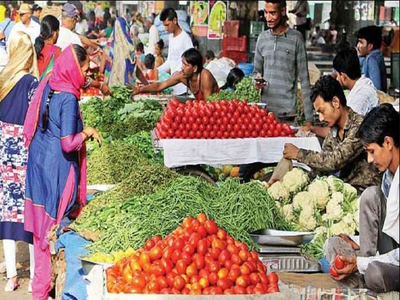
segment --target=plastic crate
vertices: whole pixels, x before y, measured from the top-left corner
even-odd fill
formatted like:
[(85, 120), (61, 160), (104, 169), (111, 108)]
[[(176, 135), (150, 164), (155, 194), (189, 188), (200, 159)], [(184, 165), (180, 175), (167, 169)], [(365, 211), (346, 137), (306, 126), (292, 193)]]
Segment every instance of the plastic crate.
[(233, 51), (240, 52), (247, 52), (247, 41), (246, 36), (238, 38), (230, 37), (224, 37), (222, 41), (222, 50), (225, 52)]
[(225, 21), (224, 23), (223, 32), (225, 37), (239, 37), (239, 30), (240, 22), (238, 21)]
[(250, 23), (250, 37), (257, 37), (263, 32), (265, 27), (265, 23), (264, 22), (252, 21)]
[(247, 54), (246, 52), (228, 51), (222, 51), (221, 53), (221, 57), (226, 57), (231, 59), (237, 63), (243, 62), (247, 62)]

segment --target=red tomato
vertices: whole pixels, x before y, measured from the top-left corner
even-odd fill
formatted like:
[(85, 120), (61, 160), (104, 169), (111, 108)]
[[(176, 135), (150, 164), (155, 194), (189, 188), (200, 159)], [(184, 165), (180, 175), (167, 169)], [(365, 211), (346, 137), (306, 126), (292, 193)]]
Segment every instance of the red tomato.
[(186, 273), (187, 263), (183, 260), (179, 260), (176, 264), (176, 269), (179, 275), (181, 275)]
[(338, 255), (337, 255), (334, 260), (334, 264), (337, 270), (338, 269), (342, 269), (346, 266), (345, 262), (342, 261)]
[(269, 112), (268, 115), (267, 115), (270, 120), (273, 121), (276, 119), (274, 113), (273, 112)]
[(338, 273), (332, 265), (330, 268), (330, 272), (331, 276), (336, 277), (340, 276), (339, 275)]
[(197, 269), (200, 270), (204, 268), (205, 264), (204, 256), (200, 255), (199, 255), (194, 259), (194, 263)]
[(207, 230), (208, 234), (216, 234), (218, 232), (218, 228), (217, 224), (213, 221), (211, 220), (207, 220), (205, 223), (205, 229)]
[(216, 284), (218, 280), (218, 276), (216, 272), (211, 272), (209, 275), (208, 279), (210, 284), (213, 285), (215, 285)]
[(244, 276), (239, 276), (236, 280), (236, 282), (235, 280), (237, 286), (246, 288), (248, 285), (248, 283)]
[(229, 253), (230, 251), (231, 256), (233, 254), (239, 254), (239, 249), (233, 244), (228, 244), (226, 249)]
[(181, 257), (182, 260), (186, 262), (187, 266), (188, 265), (192, 263), (192, 255), (186, 252), (182, 252)]
[(242, 262), (240, 258), (237, 254), (232, 254), (231, 257), (231, 261), (235, 264), (240, 265)]
[(183, 248), (185, 244), (185, 240), (184, 242), (183, 238), (180, 237), (176, 239), (173, 244), (174, 249), (181, 251)]
[(201, 277), (199, 280), (200, 287), (203, 289), (207, 288), (208, 286), (209, 288), (209, 282), (208, 278)]
[(152, 249), (155, 245), (154, 241), (151, 239), (150, 239), (145, 243), (145, 247), (144, 248), (148, 251)]
[(240, 271), (242, 275), (250, 275), (251, 273), (251, 271), (249, 267), (247, 266), (249, 265), (244, 264), (240, 267)]
[(156, 246), (151, 249), (149, 255), (150, 253), (150, 257), (152, 261), (155, 261), (161, 258), (163, 254), (163, 251), (161, 247), (160, 246)]
[(187, 267), (186, 270), (186, 275), (190, 278), (197, 274), (198, 273), (197, 270), (196, 266), (192, 265), (191, 265)]
[(157, 278), (156, 281), (159, 288), (160, 289), (167, 288), (168, 286), (168, 282), (166, 277), (162, 276), (161, 276)]
[(210, 251), (210, 253), (213, 259), (217, 260), (218, 259), (221, 252), (221, 249), (217, 248), (212, 248)]
[(229, 270), (225, 268), (221, 268), (218, 272), (218, 278), (222, 279), (223, 278), (228, 278)]
[(160, 263), (163, 268), (164, 268), (165, 272), (166, 273), (167, 273), (171, 272), (174, 266), (171, 260), (162, 258)]
[(218, 273), (219, 269), (220, 271), (221, 265), (218, 261), (212, 261), (209, 265), (209, 271), (213, 273), (213, 272)]
[(220, 278), (217, 282), (217, 287), (221, 288), (223, 291), (233, 286), (232, 282), (227, 278)]
[(185, 287), (186, 283), (184, 279), (183, 278), (183, 277), (179, 276), (179, 275), (175, 277), (173, 283), (173, 288), (177, 289), (176, 290), (180, 291)]
[(146, 281), (143, 275), (138, 275), (133, 277), (131, 284), (133, 288), (141, 290), (142, 289), (146, 286)]
[(276, 284), (271, 284), (268, 286), (267, 293), (276, 293), (280, 291), (278, 285)]
[(228, 277), (232, 282), (236, 282), (236, 280), (241, 274), (239, 269), (231, 269), (229, 272)]
[(208, 270), (204, 269), (201, 269), (199, 273), (199, 276), (202, 278), (207, 278), (208, 280), (209, 274), (210, 274)]
[(269, 284), (277, 284), (279, 280), (278, 277), (278, 276), (275, 272), (271, 272), (267, 275)]
[(197, 253), (198, 253), (202, 255), (206, 255), (207, 252), (209, 247), (209, 244), (207, 239), (203, 239), (200, 241), (199, 242), (197, 246)]
[(234, 286), (233, 289), (233, 293), (236, 294), (247, 294), (246, 289), (245, 287), (238, 286)]
[(181, 257), (181, 252), (178, 250), (174, 250), (171, 256), (171, 259), (174, 264), (176, 264)]
[(225, 262), (230, 260), (231, 255), (229, 251), (225, 249), (222, 251), (221, 252), (218, 258), (218, 259), (222, 265), (223, 264), (225, 263)]

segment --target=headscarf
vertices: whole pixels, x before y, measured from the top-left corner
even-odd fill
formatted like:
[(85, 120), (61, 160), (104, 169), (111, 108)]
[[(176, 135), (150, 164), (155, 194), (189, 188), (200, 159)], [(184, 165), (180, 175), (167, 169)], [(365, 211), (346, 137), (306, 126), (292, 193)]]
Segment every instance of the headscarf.
[(42, 97), (48, 82), (52, 90), (60, 92), (66, 92), (74, 94), (79, 101), (80, 97), (80, 89), (83, 85), (85, 81), (85, 77), (82, 71), (72, 45), (70, 45), (64, 50), (54, 64), (53, 71), (41, 81), (35, 93), (27, 112), (24, 127), (24, 134), (25, 144), (28, 148), (34, 136), (39, 118), (40, 105), (42, 101), (47, 101)]
[(8, 46), (9, 56), (9, 60), (6, 66), (0, 74), (0, 102), (4, 99), (15, 86), (22, 78), (24, 76), (28, 74), (32, 74), (33, 76), (38, 77), (38, 73), (37, 60), (35, 50), (30, 38), (26, 33), (20, 32), (16, 32), (10, 40)]
[(107, 65), (106, 68), (109, 74), (108, 86), (118, 86), (125, 85), (129, 83), (129, 76), (133, 76), (135, 69), (135, 58), (130, 56), (134, 50), (133, 43), (128, 31), (127, 24), (124, 18), (118, 17), (115, 23), (113, 34), (113, 38), (109, 54), (112, 63)]

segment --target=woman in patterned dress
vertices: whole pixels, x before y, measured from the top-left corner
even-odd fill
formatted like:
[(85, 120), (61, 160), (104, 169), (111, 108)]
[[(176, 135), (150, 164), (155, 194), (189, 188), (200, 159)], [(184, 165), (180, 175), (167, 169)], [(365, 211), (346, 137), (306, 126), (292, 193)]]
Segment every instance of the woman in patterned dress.
[[(29, 243), (31, 279), (33, 275), (33, 243), (32, 234), (24, 230), (25, 188), (25, 182), (28, 154), (23, 142), (23, 126), (30, 101), (38, 84), (37, 78), (38, 74), (35, 50), (28, 35), (18, 31), (11, 39), (9, 43), (10, 60), (6, 66), (0, 74), (0, 195), (0, 238), (3, 242), (8, 281), (4, 290), (10, 292), (18, 287), (16, 264), (16, 241), (23, 241)], [(27, 288), (31, 290), (31, 282)]]

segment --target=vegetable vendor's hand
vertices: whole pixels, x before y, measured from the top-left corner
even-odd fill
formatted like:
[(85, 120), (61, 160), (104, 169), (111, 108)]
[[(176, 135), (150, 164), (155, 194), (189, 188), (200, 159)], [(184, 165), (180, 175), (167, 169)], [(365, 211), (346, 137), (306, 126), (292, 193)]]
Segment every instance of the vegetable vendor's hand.
[(285, 143), (283, 155), (285, 159), (293, 160), (297, 159), (298, 151), (299, 153), (299, 148), (298, 148), (294, 145), (290, 143), (287, 143), (286, 145)]
[(360, 249), (359, 245), (354, 242), (348, 235), (344, 234), (340, 234), (339, 237), (341, 237), (344, 241), (350, 245), (352, 249), (358, 251), (356, 250), (360, 250)]
[(140, 88), (139, 84), (136, 84), (134, 87), (133, 91), (132, 96), (136, 95), (140, 93)]
[(107, 96), (112, 94), (112, 92), (110, 88), (107, 83), (105, 83), (103, 82), (100, 88), (101, 91), (103, 95)]
[(338, 275), (337, 277), (331, 275), (331, 277), (335, 280), (340, 281), (355, 273), (358, 269), (357, 264), (357, 260), (356, 256), (339, 256), (340, 260), (342, 260), (345, 264), (345, 266), (341, 269), (336, 268), (335, 264), (332, 264), (332, 266), (336, 271)]
[(101, 146), (102, 140), (100, 135), (98, 131), (95, 129), (91, 127), (87, 127), (89, 128), (86, 128), (82, 131), (85, 136), (86, 134), (87, 138), (86, 137), (85, 141), (88, 139), (93, 139), (97, 140), (98, 143), (101, 148)]
[(301, 127), (301, 130), (304, 132), (312, 132), (312, 122), (306, 122), (304, 126)]
[[(255, 81), (254, 85), (257, 90), (261, 90), (266, 86), (267, 86), (268, 83), (266, 81), (262, 82), (259, 82)], [(262, 78), (262, 74), (261, 73), (257, 73), (256, 77), (254, 78)]]

